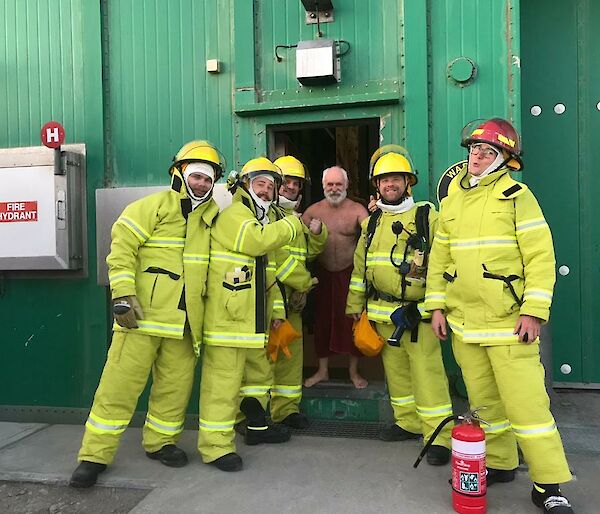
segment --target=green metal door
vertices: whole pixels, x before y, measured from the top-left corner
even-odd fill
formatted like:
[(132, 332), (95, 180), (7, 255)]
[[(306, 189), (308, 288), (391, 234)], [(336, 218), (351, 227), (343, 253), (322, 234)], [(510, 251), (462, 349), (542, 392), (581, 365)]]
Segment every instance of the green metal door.
[(600, 193), (600, 178), (596, 171), (600, 157), (600, 147), (596, 138), (600, 127), (600, 52), (598, 44), (592, 44), (600, 30), (600, 3), (590, 0), (529, 0), (522, 3), (522, 101), (525, 166), (524, 178), (537, 195), (553, 232), (557, 261), (557, 278), (551, 322), (553, 376), (555, 385), (586, 387), (600, 384), (600, 350), (595, 342), (594, 319), (600, 307), (600, 297), (597, 293), (600, 286), (600, 226), (597, 222), (600, 212), (597, 198)]

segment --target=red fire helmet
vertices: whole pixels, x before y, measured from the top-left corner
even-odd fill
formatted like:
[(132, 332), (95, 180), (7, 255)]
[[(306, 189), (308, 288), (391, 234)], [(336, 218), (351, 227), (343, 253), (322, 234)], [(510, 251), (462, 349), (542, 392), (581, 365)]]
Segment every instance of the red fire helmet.
[(493, 118), (486, 120), (474, 120), (469, 123), (463, 128), (461, 136), (461, 146), (468, 148), (471, 144), (478, 143), (486, 143), (506, 152), (513, 158), (506, 165), (515, 170), (521, 170), (524, 166), (521, 158), (522, 152), (521, 140), (519, 134), (510, 122), (501, 118)]

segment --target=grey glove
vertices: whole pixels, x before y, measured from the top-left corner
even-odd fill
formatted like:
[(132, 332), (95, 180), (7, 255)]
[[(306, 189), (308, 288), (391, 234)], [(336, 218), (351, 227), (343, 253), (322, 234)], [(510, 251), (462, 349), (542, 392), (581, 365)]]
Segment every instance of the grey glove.
[(116, 323), (121, 327), (131, 329), (138, 328), (137, 319), (143, 319), (143, 312), (139, 303), (135, 295), (122, 297), (113, 300), (113, 312)]
[(289, 311), (296, 312), (302, 312), (302, 311), (306, 304), (307, 298), (307, 293), (303, 292), (295, 291), (291, 293), (288, 303)]

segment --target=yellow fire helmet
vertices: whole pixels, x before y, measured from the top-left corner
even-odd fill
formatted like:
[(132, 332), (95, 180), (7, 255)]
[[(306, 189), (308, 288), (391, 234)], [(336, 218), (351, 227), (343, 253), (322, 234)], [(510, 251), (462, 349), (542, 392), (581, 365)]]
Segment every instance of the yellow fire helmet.
[(375, 188), (378, 179), (387, 174), (398, 173), (406, 174), (408, 177), (408, 186), (414, 186), (418, 181), (417, 173), (414, 167), (410, 155), (406, 149), (398, 145), (389, 144), (382, 147), (375, 151), (370, 161), (370, 179)]
[(203, 162), (212, 165), (215, 171), (215, 182), (220, 178), (226, 166), (226, 160), (222, 153), (213, 145), (209, 142), (204, 140), (195, 140), (184, 144), (173, 158), (173, 162), (168, 172), (172, 174), (174, 168), (179, 167), (188, 162)]
[(243, 167), (238, 177), (239, 180), (249, 180), (258, 175), (265, 174), (269, 174), (275, 179), (276, 189), (278, 189), (282, 181), (282, 173), (279, 167), (265, 157), (258, 157), (248, 161)]
[(284, 177), (294, 177), (300, 179), (302, 186), (304, 182), (310, 184), (310, 178), (306, 170), (306, 167), (296, 158), (290, 155), (280, 157), (274, 161), (274, 164), (280, 168)]

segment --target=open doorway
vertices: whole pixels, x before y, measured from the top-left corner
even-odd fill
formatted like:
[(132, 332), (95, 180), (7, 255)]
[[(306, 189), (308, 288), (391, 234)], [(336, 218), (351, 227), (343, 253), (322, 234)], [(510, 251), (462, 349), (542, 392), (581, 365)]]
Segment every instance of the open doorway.
[(311, 185), (303, 193), (303, 208), (323, 199), (321, 176), (324, 169), (336, 165), (343, 167), (348, 172), (349, 182), (348, 196), (352, 199), (364, 203), (368, 200), (370, 192), (368, 177), (369, 158), (379, 146), (379, 118), (369, 118), (371, 119), (279, 125), (269, 126), (269, 155), (273, 160), (283, 155), (293, 155), (306, 165), (311, 178)]
[[(304, 163), (311, 178), (311, 182), (302, 193), (301, 211), (324, 198), (321, 180), (323, 170), (331, 166), (337, 165), (342, 167), (347, 171), (349, 179), (348, 197), (366, 206), (371, 192), (368, 175), (370, 157), (379, 146), (379, 137), (380, 121), (378, 117), (356, 120), (347, 120), (277, 125), (268, 126), (269, 157), (273, 160), (284, 155), (292, 155)], [(317, 363), (313, 342), (314, 322), (314, 300), (310, 297), (303, 313), (304, 327), (304, 377), (310, 376), (316, 371)], [(380, 357), (370, 358), (361, 358), (359, 366), (362, 375), (371, 381), (383, 381), (383, 369)], [(330, 358), (330, 379), (347, 379), (348, 357), (335, 355)]]

